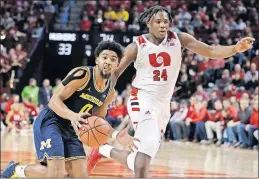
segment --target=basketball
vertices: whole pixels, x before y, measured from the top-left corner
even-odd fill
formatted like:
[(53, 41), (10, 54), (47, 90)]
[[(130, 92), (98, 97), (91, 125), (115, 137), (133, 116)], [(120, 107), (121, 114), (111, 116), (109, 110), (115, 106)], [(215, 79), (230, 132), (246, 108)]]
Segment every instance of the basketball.
[(87, 118), (88, 124), (83, 124), (83, 125), (85, 128), (85, 130), (80, 129), (80, 138), (83, 144), (84, 144), (90, 147), (97, 147), (106, 143), (108, 139), (109, 126), (108, 122), (101, 118), (96, 116), (92, 116)]

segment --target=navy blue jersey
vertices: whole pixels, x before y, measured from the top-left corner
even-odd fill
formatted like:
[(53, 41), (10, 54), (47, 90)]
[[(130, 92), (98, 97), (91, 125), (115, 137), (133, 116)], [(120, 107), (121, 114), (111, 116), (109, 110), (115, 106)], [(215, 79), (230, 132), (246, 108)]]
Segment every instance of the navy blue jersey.
[(111, 82), (112, 81), (108, 80), (106, 86), (103, 90), (99, 90), (96, 86), (96, 80), (94, 74), (94, 68), (92, 67), (80, 67), (81, 70), (85, 70), (89, 75), (89, 80), (79, 89), (72, 95), (67, 99), (63, 101), (66, 106), (71, 110), (77, 113), (82, 112), (87, 112), (91, 114), (94, 107), (100, 107), (104, 102), (112, 89)]

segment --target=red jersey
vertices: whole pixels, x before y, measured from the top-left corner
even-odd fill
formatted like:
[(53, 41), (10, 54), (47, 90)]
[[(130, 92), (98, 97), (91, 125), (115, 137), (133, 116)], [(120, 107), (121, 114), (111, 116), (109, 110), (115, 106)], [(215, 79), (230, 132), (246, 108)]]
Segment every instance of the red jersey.
[(11, 114), (10, 122), (14, 123), (15, 122), (21, 122), (23, 120), (22, 115), (21, 116), (19, 112), (13, 112), (12, 116)]
[(209, 120), (212, 121), (216, 122), (220, 121), (224, 121), (224, 119), (222, 115), (222, 110), (219, 110), (214, 113), (210, 114), (209, 115)]
[(237, 122), (238, 120), (238, 115), (237, 117), (238, 113), (237, 109), (231, 106), (229, 108), (228, 106), (227, 112), (228, 116), (230, 116), (234, 122)]
[(23, 102), (24, 106), (29, 113), (29, 115), (34, 117), (38, 115), (38, 113), (36, 107), (33, 105), (31, 105), (24, 103)]
[(202, 107), (199, 112), (196, 112), (195, 110), (194, 116), (196, 117), (192, 118), (193, 120), (193, 122), (205, 122), (206, 118), (207, 116), (208, 118), (208, 111), (206, 107)]
[(109, 114), (110, 116), (116, 118), (121, 117), (119, 116), (125, 117), (126, 113), (127, 115), (127, 110), (125, 105), (121, 105), (119, 106), (115, 106), (110, 109)]
[(254, 126), (258, 128), (259, 126), (258, 121), (259, 123), (258, 118), (258, 110), (256, 110), (254, 109), (251, 115), (250, 120), (250, 125)]

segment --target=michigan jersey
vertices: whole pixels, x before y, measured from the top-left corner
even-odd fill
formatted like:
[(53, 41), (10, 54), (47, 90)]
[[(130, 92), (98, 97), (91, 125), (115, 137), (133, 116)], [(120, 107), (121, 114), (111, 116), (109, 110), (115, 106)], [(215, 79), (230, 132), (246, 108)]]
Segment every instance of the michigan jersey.
[(96, 84), (96, 80), (94, 74), (94, 68), (92, 67), (82, 67), (80, 68), (73, 73), (75, 73), (79, 70), (83, 71), (84, 73), (82, 74), (88, 73), (89, 75), (88, 81), (86, 81), (84, 85), (74, 93), (67, 99), (63, 101), (66, 106), (71, 110), (77, 113), (81, 112), (81, 113), (85, 112), (92, 113), (92, 109), (96, 107), (101, 107), (104, 102), (109, 94), (112, 88), (110, 80), (108, 80), (105, 88), (101, 90), (97, 88)]

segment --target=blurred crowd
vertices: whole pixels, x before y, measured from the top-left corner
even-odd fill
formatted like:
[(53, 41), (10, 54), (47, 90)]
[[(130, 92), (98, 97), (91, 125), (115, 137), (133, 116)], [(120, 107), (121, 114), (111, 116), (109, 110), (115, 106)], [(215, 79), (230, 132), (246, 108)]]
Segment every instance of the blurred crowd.
[(30, 60), (29, 53), (30, 53), (35, 41), (39, 38), (43, 30), (43, 26), (46, 22), (50, 18), (52, 13), (54, 13), (53, 9), (54, 7), (51, 3), (51, 1), (43, 1), (21, 0), (0, 0), (0, 32), (1, 48), (0, 63), (1, 67), (0, 72), (0, 87), (5, 88), (9, 87), (13, 88), (13, 85), (18, 81), (21, 76), (26, 64)]
[[(173, 23), (170, 29), (177, 32), (184, 31), (193, 34), (199, 32), (207, 32), (202, 35), (212, 34), (214, 32), (220, 34), (218, 38), (211, 39), (213, 43), (218, 43), (222, 37), (225, 38), (232, 36), (231, 31), (241, 31), (241, 33), (251, 34), (251, 30), (255, 29), (259, 26), (258, 17), (258, 3), (254, 0), (249, 1), (241, 0), (237, 1), (203, 0), (197, 0), (189, 1), (185, 0), (181, 1), (161, 0), (130, 0), (121, 1), (115, 0), (100, 0), (98, 1), (90, 0), (85, 2), (81, 16), (82, 21), (79, 27), (84, 31), (88, 31), (91, 29), (100, 29), (104, 31), (131, 31), (138, 32), (147, 30), (144, 24), (138, 24), (138, 19), (145, 10), (155, 5), (159, 4), (166, 7), (170, 11), (173, 18)], [(225, 39), (225, 43), (229, 43), (227, 39)], [(236, 35), (240, 37), (240, 33)]]
[(171, 106), (171, 116), (165, 138), (180, 141), (191, 141), (195, 143), (199, 142), (204, 145), (215, 144), (218, 146), (222, 145), (228, 147), (230, 146), (243, 148), (258, 149), (258, 95), (251, 97), (246, 93), (243, 93), (239, 99), (226, 97), (222, 98), (216, 96), (207, 100), (200, 95), (193, 95), (190, 99), (189, 103), (183, 100), (179, 102), (172, 101)]
[[(258, 50), (258, 41), (253, 48), (244, 53), (240, 53), (226, 59), (211, 59), (200, 56), (188, 51), (183, 51), (182, 65), (174, 93), (171, 100), (171, 116), (165, 135), (165, 140), (169, 140), (198, 142), (204, 145), (216, 144), (218, 146), (230, 146), (244, 148), (258, 148), (258, 142)], [(198, 39), (211, 45), (231, 45), (236, 43), (241, 37), (248, 36), (254, 37), (259, 25), (259, 4), (254, 1), (222, 1), (218, 0), (200, 1), (141, 0), (133, 1), (100, 0), (98, 1), (86, 1), (82, 13), (82, 21), (79, 26), (81, 30), (86, 31), (98, 28), (104, 31), (146, 32), (146, 27), (138, 22), (139, 15), (153, 5), (161, 4), (169, 9), (173, 17), (173, 22), (170, 30), (177, 32), (186, 32), (192, 34)], [(1, 1), (1, 24), (1, 83), (6, 84), (11, 76), (18, 79), (21, 75), (24, 64), (28, 58), (28, 46), (30, 39), (38, 36), (45, 21), (46, 12), (53, 13), (55, 10), (49, 1), (34, 1), (30, 3), (26, 1)], [(22, 126), (28, 128), (42, 108), (46, 106), (55, 89), (51, 87), (48, 79), (43, 80), (42, 87), (38, 87), (35, 79), (31, 79), (20, 95), (10, 95), (5, 93), (1, 94), (1, 118), (7, 131), (14, 128), (19, 130)], [(127, 112), (126, 102), (132, 90), (131, 84), (127, 86), (121, 94), (117, 93), (108, 111), (107, 120), (112, 126), (120, 130), (130, 122)], [(12, 6), (9, 2), (15, 2), (16, 6)]]
[(44, 79), (41, 86), (39, 87), (35, 78), (31, 78), (28, 85), (23, 88), (21, 95), (15, 94), (11, 95), (7, 93), (3, 93), (0, 98), (0, 105), (1, 103), (0, 109), (1, 129), (5, 131), (11, 132), (13, 130), (19, 133), (21, 129), (31, 128), (31, 126), (41, 110), (47, 105), (53, 93), (54, 93), (61, 81), (60, 79), (56, 79), (55, 84), (56, 84), (53, 88), (50, 84), (50, 79)]

